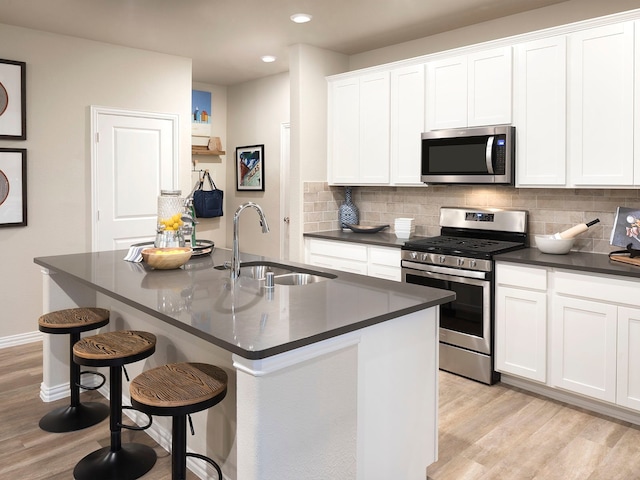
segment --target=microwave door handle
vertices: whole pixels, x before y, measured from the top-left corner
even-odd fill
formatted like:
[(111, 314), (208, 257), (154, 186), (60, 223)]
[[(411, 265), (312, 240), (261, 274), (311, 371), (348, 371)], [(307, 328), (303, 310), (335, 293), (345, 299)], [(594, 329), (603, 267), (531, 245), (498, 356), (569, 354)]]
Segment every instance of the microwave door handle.
[(488, 173), (493, 175), (494, 174), (492, 158), (493, 146), (494, 140), (494, 136), (489, 136), (487, 140), (487, 142), (485, 156), (487, 171)]

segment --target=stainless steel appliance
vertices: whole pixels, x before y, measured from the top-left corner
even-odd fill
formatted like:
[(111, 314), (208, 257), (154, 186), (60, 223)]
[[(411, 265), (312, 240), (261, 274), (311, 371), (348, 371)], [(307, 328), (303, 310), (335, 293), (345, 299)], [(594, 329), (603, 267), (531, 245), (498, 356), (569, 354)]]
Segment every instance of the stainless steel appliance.
[(499, 374), (494, 371), (494, 255), (523, 248), (528, 244), (527, 211), (473, 208), (460, 208), (442, 207), (440, 213), (441, 236), (408, 240), (402, 248), (402, 277), (404, 282), (451, 290), (456, 293), (456, 301), (440, 306), (440, 368), (490, 385), (499, 380)]
[(426, 132), (421, 135), (421, 181), (430, 184), (496, 184), (513, 185), (515, 178), (515, 127), (503, 125), (485, 127), (441, 130)]

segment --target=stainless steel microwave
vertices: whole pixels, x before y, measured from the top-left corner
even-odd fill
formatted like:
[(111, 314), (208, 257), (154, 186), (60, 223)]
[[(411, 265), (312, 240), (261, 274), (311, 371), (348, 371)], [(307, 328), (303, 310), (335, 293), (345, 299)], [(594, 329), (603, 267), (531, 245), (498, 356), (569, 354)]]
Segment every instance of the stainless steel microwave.
[(506, 125), (440, 130), (421, 133), (421, 181), (428, 184), (477, 184), (514, 185), (515, 175), (515, 127)]

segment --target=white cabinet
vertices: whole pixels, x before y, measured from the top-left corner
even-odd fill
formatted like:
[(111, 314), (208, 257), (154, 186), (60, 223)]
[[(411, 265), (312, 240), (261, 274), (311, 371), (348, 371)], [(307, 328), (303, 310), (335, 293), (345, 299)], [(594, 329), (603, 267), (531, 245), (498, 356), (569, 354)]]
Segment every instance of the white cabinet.
[(570, 185), (581, 186), (597, 185), (632, 186), (634, 181), (634, 158), (633, 154), (634, 124), (634, 22), (625, 22), (576, 32), (569, 35), (569, 66), (568, 71), (569, 99), (569, 140), (568, 161), (570, 168)]
[(498, 262), (496, 268), (496, 369), (504, 373), (543, 383), (548, 387), (574, 393), (634, 410), (640, 411), (640, 308), (638, 304), (637, 281), (608, 275), (589, 274), (559, 269)]
[(305, 259), (307, 264), (396, 281), (401, 281), (401, 252), (400, 248), (369, 245), (313, 238), (306, 238), (305, 243)]
[(425, 118), (425, 68), (423, 64), (391, 70), (391, 116), (390, 120), (391, 130), (390, 144), (391, 148), (390, 152), (391, 184), (396, 185), (421, 185), (421, 134), (424, 130)]
[(373, 246), (368, 246), (368, 266), (367, 273), (369, 276), (401, 282), (401, 252), (400, 248)]
[(515, 47), (514, 72), (514, 123), (516, 127), (516, 163), (516, 186), (542, 186), (565, 185), (566, 181), (566, 59), (566, 36), (559, 36), (520, 44)]
[(637, 410), (640, 410), (640, 309), (635, 308), (619, 307), (618, 312), (618, 358), (617, 387), (617, 403), (623, 406)]
[(511, 123), (512, 115), (512, 52), (511, 47), (503, 47), (472, 54), (428, 62), (427, 67), (427, 130)]
[(354, 273), (366, 275), (367, 273), (368, 254), (366, 245), (344, 242), (319, 239), (306, 239), (306, 263), (317, 266)]
[(568, 390), (608, 402), (616, 402), (616, 380), (617, 306), (591, 301), (581, 298), (566, 297), (558, 295), (553, 300), (552, 343), (551, 349), (553, 353), (552, 366), (553, 385)]
[(547, 269), (506, 264), (496, 266), (496, 370), (540, 382), (546, 382), (547, 358)]
[(387, 184), (389, 179), (390, 117), (390, 75), (388, 71), (383, 71), (329, 82), (328, 175), (329, 183), (342, 185)]

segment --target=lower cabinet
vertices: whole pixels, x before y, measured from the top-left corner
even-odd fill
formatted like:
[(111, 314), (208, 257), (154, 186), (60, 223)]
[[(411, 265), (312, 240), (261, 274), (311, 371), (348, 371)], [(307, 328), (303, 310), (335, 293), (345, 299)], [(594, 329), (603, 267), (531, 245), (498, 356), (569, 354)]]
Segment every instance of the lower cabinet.
[(585, 274), (550, 268), (503, 263), (496, 264), (496, 369), (501, 372), (542, 383), (548, 386), (624, 407), (640, 411), (640, 311), (637, 293), (637, 282), (612, 276)]
[(618, 344), (617, 399), (617, 403), (628, 408), (640, 410), (640, 308), (636, 308), (618, 307)]
[(614, 403), (616, 399), (617, 306), (613, 305), (559, 295), (555, 295), (553, 299), (552, 319), (551, 323), (552, 379), (553, 386), (601, 400)]
[(306, 238), (305, 243), (305, 259), (308, 264), (395, 281), (401, 281), (401, 252), (400, 248), (369, 245), (312, 238)]

